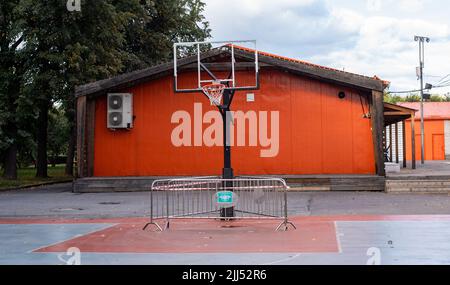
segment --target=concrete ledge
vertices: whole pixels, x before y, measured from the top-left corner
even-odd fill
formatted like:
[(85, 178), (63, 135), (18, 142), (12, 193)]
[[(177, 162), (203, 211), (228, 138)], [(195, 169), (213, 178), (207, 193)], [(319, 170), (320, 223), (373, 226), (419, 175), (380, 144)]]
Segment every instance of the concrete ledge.
[[(385, 177), (365, 175), (321, 176), (266, 176), (269, 177), (277, 177), (284, 178), (289, 186), (291, 187), (291, 191), (385, 191)], [(101, 177), (83, 178), (75, 180), (73, 184), (73, 191), (77, 193), (119, 192), (126, 192), (149, 191), (154, 180), (161, 179), (169, 179), (175, 177), (167, 177), (153, 176), (151, 177)]]
[(401, 169), (400, 164), (397, 163), (387, 162), (385, 164), (385, 169), (386, 173), (400, 173), (401, 171)]
[(390, 179), (386, 180), (386, 191), (389, 193), (416, 193), (439, 194), (446, 194), (450, 193), (450, 179), (443, 177), (439, 177), (433, 176), (433, 177), (425, 179), (421, 177), (416, 177), (408, 179)]
[(316, 187), (312, 186), (308, 187), (306, 186), (302, 187), (295, 186), (291, 187), (290, 186), (289, 192), (310, 192), (319, 191), (317, 192), (331, 191), (331, 187), (327, 186), (320, 187), (318, 186)]

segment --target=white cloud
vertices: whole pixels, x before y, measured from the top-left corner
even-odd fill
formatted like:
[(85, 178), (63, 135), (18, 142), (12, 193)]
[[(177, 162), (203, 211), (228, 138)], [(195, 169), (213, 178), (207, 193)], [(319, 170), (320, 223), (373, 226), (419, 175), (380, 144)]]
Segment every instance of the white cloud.
[(405, 12), (418, 12), (424, 9), (424, 1), (422, 0), (401, 0), (399, 1), (398, 1), (400, 8)]
[[(418, 55), (417, 44), (413, 39), (414, 33), (419, 32), (430, 34), (436, 38), (444, 38), (449, 36), (447, 25), (433, 24), (419, 20), (402, 20), (385, 17), (369, 17), (361, 24), (358, 40), (356, 44), (352, 49), (337, 51), (332, 51), (327, 54), (316, 55), (311, 58), (315, 61), (320, 62), (339, 68), (345, 67), (345, 70), (368, 75), (377, 75), (392, 82), (393, 89), (404, 89), (408, 90), (418, 85), (414, 82), (415, 68), (418, 64)], [(444, 74), (448, 67), (433, 61), (439, 59), (438, 61), (445, 59), (450, 63), (450, 56), (447, 51), (450, 50), (450, 43), (449, 41), (427, 46), (428, 62), (426, 72), (440, 74)]]
[(381, 0), (367, 0), (367, 8), (369, 11), (373, 11), (377, 12), (381, 10), (382, 8), (382, 4)]
[[(290, 56), (341, 69), (371, 76), (376, 75), (392, 82), (392, 89), (415, 89), (418, 85), (415, 75), (415, 68), (418, 64), (418, 45), (414, 40), (414, 35), (431, 36), (432, 42), (426, 45), (426, 66), (425, 73), (438, 76), (450, 74), (450, 67), (446, 63), (450, 63), (450, 19), (445, 11), (449, 4), (443, 0), (369, 0), (364, 2), (349, 0), (281, 0), (277, 1), (267, 0), (230, 0), (225, 3), (219, 0), (206, 0), (207, 4), (206, 15), (211, 24), (215, 40), (248, 39), (256, 39), (260, 49), (286, 56)], [(428, 78), (431, 82), (438, 77)]]

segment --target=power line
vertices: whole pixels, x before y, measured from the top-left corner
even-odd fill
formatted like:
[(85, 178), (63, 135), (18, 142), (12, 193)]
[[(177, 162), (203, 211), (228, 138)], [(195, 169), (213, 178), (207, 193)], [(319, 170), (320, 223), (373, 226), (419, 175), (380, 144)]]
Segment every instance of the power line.
[(401, 94), (410, 93), (419, 92), (422, 90), (418, 89), (420, 90), (416, 90), (400, 91), (392, 91), (386, 93), (388, 94)]
[[(386, 93), (388, 94), (402, 94), (418, 92), (423, 91), (419, 89), (415, 90), (399, 91), (390, 91)], [(432, 89), (436, 89), (441, 88), (450, 87), (450, 79), (447, 81), (442, 83), (441, 85), (433, 86)], [(425, 90), (429, 90), (427, 89), (422, 89)]]
[(434, 84), (436, 85), (440, 84), (443, 80), (450, 76), (450, 74), (447, 74), (447, 75), (443, 77), (437, 82)]
[[(431, 75), (427, 77), (440, 77), (440, 80), (433, 84), (432, 87), (433, 88), (440, 88), (449, 87), (450, 85), (450, 78), (450, 74), (448, 74), (442, 77), (440, 76), (433, 76)], [(389, 94), (400, 94), (409, 93), (420, 92), (423, 90), (419, 89), (414, 90), (397, 91), (393, 91), (387, 92)], [(425, 90), (429, 90), (427, 89), (422, 89)]]
[(442, 81), (438, 82), (439, 83), (434, 85), (436, 85), (445, 84), (449, 82), (450, 82), (450, 78), (449, 78), (445, 80), (440, 80)]
[(433, 86), (433, 88), (441, 88), (450, 87), (450, 81), (447, 82), (442, 84), (443, 85)]

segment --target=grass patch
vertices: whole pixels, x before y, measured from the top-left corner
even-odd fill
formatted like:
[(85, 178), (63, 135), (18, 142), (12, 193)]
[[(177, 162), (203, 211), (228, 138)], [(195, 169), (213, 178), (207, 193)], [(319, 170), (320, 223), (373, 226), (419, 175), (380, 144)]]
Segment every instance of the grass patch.
[(71, 181), (72, 177), (65, 175), (65, 165), (58, 165), (54, 167), (48, 167), (48, 174), (50, 177), (45, 179), (41, 178), (35, 178), (36, 172), (36, 168), (26, 168), (18, 170), (18, 180), (7, 180), (0, 177), (0, 190), (3, 189), (28, 186), (41, 184), (46, 183), (58, 182)]

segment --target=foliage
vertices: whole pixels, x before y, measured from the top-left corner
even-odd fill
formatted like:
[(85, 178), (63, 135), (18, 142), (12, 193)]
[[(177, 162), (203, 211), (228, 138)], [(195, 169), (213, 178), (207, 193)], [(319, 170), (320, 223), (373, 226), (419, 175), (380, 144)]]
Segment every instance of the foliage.
[[(173, 43), (177, 41), (195, 41), (204, 40), (210, 36), (209, 24), (203, 16), (205, 4), (199, 0), (81, 0), (81, 12), (67, 12), (66, 0), (1, 0), (0, 5), (0, 159), (5, 158), (5, 151), (11, 146), (17, 146), (19, 163), (26, 165), (34, 160), (48, 156), (45, 148), (37, 147), (37, 143), (43, 139), (42, 132), (48, 137), (48, 151), (51, 155), (62, 154), (67, 151), (68, 130), (74, 130), (75, 118), (75, 103), (73, 94), (76, 86), (131, 71), (171, 59)], [(46, 114), (50, 110), (48, 121), (42, 114)]]
[[(184, 41), (202, 41), (210, 37), (209, 23), (205, 19), (203, 15), (205, 4), (199, 0), (157, 0), (155, 1), (141, 1), (140, 10), (136, 11), (133, 16), (128, 19), (125, 35), (126, 39), (124, 49), (125, 54), (124, 63), (125, 67), (121, 72), (127, 72), (143, 68), (172, 59), (173, 49), (173, 43)], [(119, 9), (124, 9), (124, 7), (118, 4)]]
[(68, 142), (70, 133), (70, 129), (68, 120), (64, 113), (62, 106), (56, 106), (50, 111), (48, 130), (48, 151), (50, 155), (54, 158), (61, 155), (65, 155), (67, 152)]
[[(421, 100), (420, 94), (415, 93), (409, 94), (405, 96), (401, 96), (396, 94), (385, 93), (384, 100), (385, 102), (395, 104), (405, 102), (420, 102)], [(426, 101), (433, 102), (450, 102), (450, 95), (438, 95), (434, 94), (436, 95), (431, 95), (430, 99)]]

